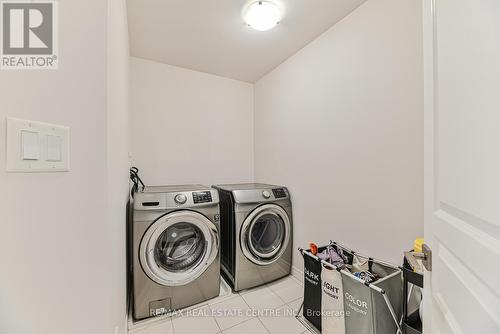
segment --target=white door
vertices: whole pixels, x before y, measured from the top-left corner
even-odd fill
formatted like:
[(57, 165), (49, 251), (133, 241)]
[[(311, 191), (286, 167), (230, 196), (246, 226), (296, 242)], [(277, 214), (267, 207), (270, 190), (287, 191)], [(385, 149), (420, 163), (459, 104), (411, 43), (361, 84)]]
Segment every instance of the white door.
[(426, 273), (424, 299), (424, 333), (500, 334), (500, 0), (424, 0), (425, 108), (425, 237), (433, 252), (433, 270)]

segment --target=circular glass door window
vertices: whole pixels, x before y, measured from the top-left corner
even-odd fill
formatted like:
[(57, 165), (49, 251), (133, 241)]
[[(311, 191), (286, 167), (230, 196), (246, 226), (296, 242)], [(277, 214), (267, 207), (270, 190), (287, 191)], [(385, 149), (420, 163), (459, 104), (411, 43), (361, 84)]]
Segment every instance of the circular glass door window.
[(204, 216), (198, 213), (190, 211), (177, 211), (165, 215), (157, 220), (148, 228), (141, 241), (139, 257), (141, 265), (144, 271), (151, 279), (159, 284), (167, 286), (179, 286), (187, 284), (198, 278), (213, 262), (217, 256), (219, 247), (218, 230), (216, 226)]
[(241, 227), (240, 240), (241, 249), (247, 259), (258, 265), (269, 265), (279, 260), (286, 250), (288, 249), (291, 237), (291, 222), (286, 211), (281, 207), (275, 204), (265, 204), (253, 210), (245, 219)]
[(183, 222), (184, 223), (178, 223), (169, 227), (163, 231), (156, 242), (154, 258), (158, 266), (168, 271), (175, 272), (185, 271), (197, 265), (203, 258), (206, 246), (206, 241), (201, 230), (195, 225)]
[(262, 258), (271, 258), (280, 250), (285, 234), (285, 228), (283, 220), (278, 215), (270, 213), (266, 213), (254, 221), (250, 228), (249, 235), (250, 248), (255, 255)]

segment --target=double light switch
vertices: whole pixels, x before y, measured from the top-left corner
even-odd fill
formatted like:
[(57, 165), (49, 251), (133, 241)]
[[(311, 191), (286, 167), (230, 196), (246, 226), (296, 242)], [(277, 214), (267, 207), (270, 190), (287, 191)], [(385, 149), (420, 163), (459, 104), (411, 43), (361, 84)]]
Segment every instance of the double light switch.
[(69, 170), (69, 127), (45, 123), (12, 118), (7, 118), (7, 170), (14, 172), (34, 172), (65, 171)]

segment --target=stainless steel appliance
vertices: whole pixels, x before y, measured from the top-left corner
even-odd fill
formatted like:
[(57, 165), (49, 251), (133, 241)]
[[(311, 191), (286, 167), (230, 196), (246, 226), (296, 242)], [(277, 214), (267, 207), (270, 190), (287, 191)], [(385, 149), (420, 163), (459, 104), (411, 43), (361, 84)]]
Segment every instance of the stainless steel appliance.
[(146, 187), (144, 191), (135, 193), (133, 205), (132, 234), (133, 295), (134, 317), (138, 319), (164, 314), (169, 311), (193, 305), (218, 296), (220, 287), (219, 230), (219, 200), (217, 191), (201, 185), (187, 185), (183, 186)]
[(219, 191), (221, 218), (221, 266), (222, 272), (232, 285), (235, 291), (251, 288), (280, 278), (290, 274), (291, 270), (292, 250), (292, 206), (289, 193), (286, 187), (264, 184), (231, 184), (212, 186)]

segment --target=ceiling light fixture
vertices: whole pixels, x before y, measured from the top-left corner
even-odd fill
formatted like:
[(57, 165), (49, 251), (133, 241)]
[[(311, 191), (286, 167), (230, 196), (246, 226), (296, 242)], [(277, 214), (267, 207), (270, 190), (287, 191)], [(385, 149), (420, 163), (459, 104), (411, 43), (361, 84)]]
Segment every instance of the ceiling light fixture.
[(274, 3), (267, 1), (256, 1), (248, 5), (244, 11), (243, 17), (245, 22), (251, 27), (256, 30), (261, 31), (266, 31), (271, 29), (276, 26), (280, 22), (281, 18), (281, 13), (279, 8)]

